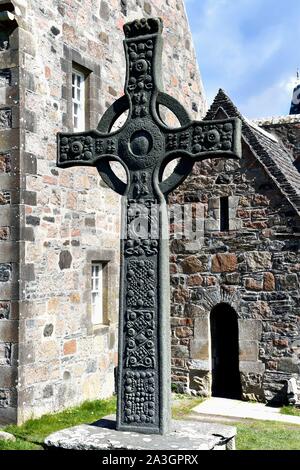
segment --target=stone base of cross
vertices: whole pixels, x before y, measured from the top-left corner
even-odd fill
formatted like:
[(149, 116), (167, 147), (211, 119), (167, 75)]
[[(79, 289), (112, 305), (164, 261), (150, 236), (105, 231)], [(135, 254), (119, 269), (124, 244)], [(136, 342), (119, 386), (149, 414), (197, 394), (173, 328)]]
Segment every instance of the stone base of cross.
[[(168, 222), (166, 196), (189, 176), (195, 162), (210, 158), (239, 158), (241, 154), (240, 120), (236, 119), (227, 119), (220, 121), (191, 121), (185, 109), (174, 99), (161, 91), (161, 81), (162, 23), (160, 19), (151, 18), (133, 21), (124, 26), (125, 39), (124, 44), (127, 68), (124, 96), (116, 101), (105, 113), (96, 130), (79, 133), (59, 133), (58, 138), (58, 166), (64, 168), (78, 165), (95, 166), (107, 185), (122, 196), (122, 226), (120, 296), (119, 336), (117, 429), (145, 433), (163, 434), (169, 431), (170, 423), (170, 339)], [(164, 105), (174, 113), (180, 122), (181, 128), (169, 129), (159, 115), (159, 105)], [(137, 229), (136, 218), (141, 217), (139, 207), (145, 207), (150, 215), (152, 206), (157, 206), (156, 217), (144, 216), (144, 230)], [(126, 170), (127, 182), (120, 181), (110, 165), (115, 160)], [(171, 175), (163, 182), (162, 177), (166, 164), (175, 159), (179, 159)], [(127, 120), (121, 129), (111, 132), (114, 123), (128, 109)]]

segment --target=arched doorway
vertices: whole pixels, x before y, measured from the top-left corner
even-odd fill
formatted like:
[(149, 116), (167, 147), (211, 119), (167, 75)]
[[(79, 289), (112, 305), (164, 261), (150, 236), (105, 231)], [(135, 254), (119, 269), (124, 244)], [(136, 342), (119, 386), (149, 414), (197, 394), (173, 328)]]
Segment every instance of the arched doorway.
[(212, 396), (236, 399), (241, 399), (241, 387), (239, 369), (238, 323), (237, 315), (234, 309), (229, 305), (225, 303), (220, 303), (213, 308), (210, 315), (211, 347), (212, 369)]

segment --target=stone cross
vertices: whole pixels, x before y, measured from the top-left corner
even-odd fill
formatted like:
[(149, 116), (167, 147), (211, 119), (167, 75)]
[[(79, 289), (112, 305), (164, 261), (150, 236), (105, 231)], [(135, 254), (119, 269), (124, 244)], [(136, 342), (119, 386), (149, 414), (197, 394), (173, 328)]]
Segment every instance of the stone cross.
[[(96, 130), (77, 133), (58, 133), (58, 166), (64, 168), (79, 165), (94, 166), (108, 186), (122, 196), (122, 222), (124, 237), (121, 241), (120, 302), (119, 333), (117, 430), (164, 434), (170, 429), (170, 376), (169, 262), (167, 196), (191, 173), (194, 162), (209, 158), (240, 158), (241, 151), (240, 120), (230, 119), (214, 121), (191, 121), (187, 112), (174, 98), (163, 93), (161, 84), (162, 22), (160, 18), (139, 19), (124, 25), (125, 38), (124, 43), (127, 68), (126, 72), (125, 95), (116, 101), (105, 113)], [(155, 217), (149, 217), (149, 236), (139, 237), (131, 227), (136, 214), (133, 207), (137, 204), (149, 209), (153, 203), (158, 209)], [(181, 127), (175, 129), (166, 127), (160, 116), (159, 104), (169, 108), (179, 120)], [(126, 172), (127, 182), (123, 182), (115, 173), (110, 163), (114, 161), (121, 163)], [(162, 180), (163, 172), (167, 164), (174, 159), (179, 159), (170, 176)], [(127, 120), (121, 129), (111, 132), (114, 123), (127, 110)], [(153, 236), (152, 223), (158, 224), (157, 234)]]

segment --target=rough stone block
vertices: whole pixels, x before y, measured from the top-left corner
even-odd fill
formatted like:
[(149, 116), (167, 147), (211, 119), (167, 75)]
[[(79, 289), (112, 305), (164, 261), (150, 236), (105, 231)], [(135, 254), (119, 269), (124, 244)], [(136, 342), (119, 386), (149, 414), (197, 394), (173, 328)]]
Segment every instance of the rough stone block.
[(16, 385), (17, 373), (17, 369), (13, 367), (9, 366), (0, 366), (0, 388), (8, 388), (12, 387)]
[(60, 252), (59, 261), (59, 266), (61, 270), (68, 269), (71, 267), (72, 261), (72, 257), (71, 253), (67, 250), (65, 250)]
[(190, 355), (192, 359), (196, 359), (205, 360), (209, 357), (209, 344), (208, 339), (201, 340), (199, 339), (193, 339), (195, 340), (191, 340), (190, 347)]
[(170, 450), (174, 451), (183, 450), (227, 450), (235, 448), (235, 442), (236, 428), (219, 424), (188, 421), (173, 421), (171, 431), (164, 436), (151, 434), (140, 434), (129, 432), (116, 431), (114, 417), (109, 416), (102, 419), (92, 425), (82, 425), (62, 430), (52, 434), (46, 438), (45, 443), (49, 448), (81, 450), (111, 450), (124, 449), (131, 450), (135, 449), (142, 450)]
[[(5, 241), (0, 241), (0, 263), (17, 262), (19, 258), (19, 255), (16, 244), (15, 242)], [(6, 282), (10, 279), (11, 275), (11, 265), (9, 264), (0, 264), (0, 282), (2, 278), (2, 282)]]
[(239, 357), (240, 361), (256, 361), (258, 358), (258, 350), (259, 350), (258, 346), (258, 342), (256, 341), (241, 340), (240, 342), (239, 340)]
[(35, 268), (33, 263), (29, 264), (26, 264), (21, 266), (21, 277), (23, 281), (34, 281), (35, 279)]
[(210, 369), (210, 361), (207, 359), (203, 360), (197, 359), (192, 359), (194, 360), (189, 360), (187, 363), (188, 368), (191, 369), (195, 369), (205, 371), (209, 371)]
[(36, 206), (37, 204), (37, 193), (34, 191), (23, 191), (24, 204), (31, 206)]
[(237, 268), (237, 258), (235, 254), (231, 253), (218, 253), (218, 254), (212, 256), (212, 272), (232, 272), (236, 270)]
[(18, 338), (18, 324), (16, 321), (4, 319), (0, 321), (0, 341), (7, 342), (16, 342)]
[(34, 175), (37, 173), (37, 158), (33, 154), (26, 152), (24, 152), (24, 157), (22, 161), (23, 167), (23, 171), (25, 174), (29, 174)]
[(43, 333), (44, 337), (48, 337), (52, 335), (54, 328), (53, 324), (47, 324), (44, 329)]
[(181, 265), (183, 273), (190, 274), (199, 272), (203, 270), (203, 266), (200, 260), (195, 256), (189, 256), (182, 261)]
[(26, 217), (26, 224), (29, 225), (36, 226), (40, 225), (40, 218), (36, 216), (31, 216), (31, 215)]
[(17, 440), (16, 439), (15, 436), (11, 434), (0, 430), (0, 441), (9, 441), (13, 442)]
[(209, 322), (208, 317), (206, 318), (201, 318), (197, 317), (194, 321), (194, 338), (197, 339), (202, 340), (200, 339), (207, 340), (209, 333)]
[(248, 290), (258, 291), (262, 290), (263, 286), (262, 280), (260, 280), (252, 278), (246, 278), (245, 281), (245, 288)]
[(108, 3), (106, 1), (102, 0), (100, 6), (100, 15), (105, 21), (109, 21), (110, 13), (110, 9)]
[(45, 399), (49, 398), (53, 396), (53, 386), (50, 384), (48, 384), (48, 386), (47, 384), (43, 390), (43, 398)]
[(211, 375), (208, 371), (204, 370), (202, 370), (190, 369), (189, 376), (189, 387), (191, 390), (195, 390), (199, 394), (202, 396), (209, 396), (210, 392), (211, 384)]
[(187, 346), (181, 345), (174, 345), (176, 346), (172, 346), (172, 357), (181, 358), (188, 358), (189, 356), (189, 351)]
[(245, 374), (263, 374), (265, 370), (265, 364), (259, 361), (239, 361), (239, 370)]
[(262, 329), (262, 321), (260, 320), (248, 319), (239, 319), (238, 322), (239, 339), (247, 341), (248, 340), (256, 340), (256, 341), (261, 339)]
[(272, 266), (272, 260), (271, 262), (272, 257), (271, 253), (267, 252), (264, 252), (255, 251), (251, 252), (246, 252), (244, 255), (247, 266), (250, 272), (251, 271), (263, 271), (266, 269), (270, 269)]
[(279, 359), (278, 364), (278, 370), (284, 372), (300, 374), (300, 365), (298, 360), (294, 357), (283, 357)]
[(274, 291), (275, 289), (275, 278), (273, 274), (274, 273), (268, 272), (266, 273), (264, 273), (263, 284), (263, 289), (266, 291)]
[(64, 343), (63, 352), (64, 355), (71, 355), (76, 353), (77, 349), (77, 341), (74, 339), (67, 341)]

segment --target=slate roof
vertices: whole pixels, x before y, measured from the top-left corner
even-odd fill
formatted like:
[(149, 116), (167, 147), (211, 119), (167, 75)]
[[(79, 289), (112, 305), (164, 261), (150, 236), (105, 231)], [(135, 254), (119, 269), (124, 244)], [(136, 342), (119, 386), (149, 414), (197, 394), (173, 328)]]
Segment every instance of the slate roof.
[(220, 89), (204, 119), (207, 120), (213, 120), (220, 109), (223, 110), (228, 117), (237, 117), (241, 119), (242, 123), (242, 135), (252, 150), (254, 155), (274, 182), (284, 196), (294, 208), (300, 216), (300, 174), (293, 164), (293, 157), (284, 146), (276, 137), (261, 129), (256, 125), (242, 116), (236, 107), (224, 91)]

